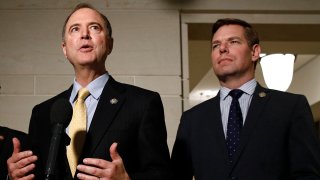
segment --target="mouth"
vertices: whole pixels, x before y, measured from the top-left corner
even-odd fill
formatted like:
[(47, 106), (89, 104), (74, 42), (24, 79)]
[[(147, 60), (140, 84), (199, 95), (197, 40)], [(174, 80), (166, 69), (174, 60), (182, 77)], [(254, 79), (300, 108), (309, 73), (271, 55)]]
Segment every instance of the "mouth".
[(89, 52), (93, 50), (93, 47), (92, 46), (88, 44), (85, 44), (81, 46), (79, 50), (81, 51), (79, 52)]
[(218, 62), (218, 64), (220, 64), (232, 62), (232, 59), (228, 58), (221, 58)]

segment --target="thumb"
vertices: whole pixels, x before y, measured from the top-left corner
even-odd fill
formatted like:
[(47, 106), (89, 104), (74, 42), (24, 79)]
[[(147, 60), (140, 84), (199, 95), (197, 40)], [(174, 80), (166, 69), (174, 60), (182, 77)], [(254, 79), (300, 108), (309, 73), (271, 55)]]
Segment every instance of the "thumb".
[(117, 146), (118, 144), (117, 143), (113, 143), (110, 147), (109, 152), (110, 150), (110, 154), (112, 161), (121, 159), (121, 158), (118, 152), (117, 151)]
[(14, 137), (12, 140), (13, 144), (13, 155), (15, 153), (19, 153), (21, 149), (21, 145), (19, 139)]

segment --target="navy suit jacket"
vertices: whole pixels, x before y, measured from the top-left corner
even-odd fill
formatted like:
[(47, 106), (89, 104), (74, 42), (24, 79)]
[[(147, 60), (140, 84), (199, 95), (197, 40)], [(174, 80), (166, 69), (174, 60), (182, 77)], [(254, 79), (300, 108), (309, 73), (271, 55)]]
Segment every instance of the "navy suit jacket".
[[(170, 177), (169, 168), (170, 159), (167, 144), (167, 136), (162, 102), (158, 93), (133, 86), (116, 82), (110, 75), (110, 77), (104, 88), (94, 114), (92, 122), (86, 137), (84, 148), (79, 163), (82, 159), (87, 157), (104, 159), (110, 161), (109, 148), (113, 142), (117, 142), (118, 146), (117, 150), (122, 158), (127, 172), (132, 180), (139, 179), (155, 179), (163, 180)], [(29, 128), (29, 135), (33, 141), (35, 153), (40, 157), (37, 166), (37, 179), (43, 179), (45, 165), (49, 149), (51, 136), (49, 115), (52, 104), (59, 98), (69, 99), (72, 88), (71, 86), (69, 89), (54, 97), (34, 107)], [(59, 151), (55, 174), (55, 179), (72, 179), (66, 156), (66, 146), (63, 145), (68, 143), (68, 138), (67, 136), (62, 139), (62, 145)], [(110, 99), (118, 99), (117, 103), (111, 103)]]
[(228, 166), (228, 158), (221, 118), (219, 94), (215, 97), (198, 105), (183, 113), (174, 146), (171, 161), (175, 178), (180, 180), (191, 180), (193, 175), (198, 180), (225, 180), (229, 179), (248, 180), (274, 180), (297, 179), (320, 179), (320, 149), (319, 140), (315, 133), (312, 114), (308, 102), (304, 96), (287, 93), (263, 88), (257, 84), (248, 112), (243, 129), (241, 133), (240, 144), (237, 151), (234, 163)]

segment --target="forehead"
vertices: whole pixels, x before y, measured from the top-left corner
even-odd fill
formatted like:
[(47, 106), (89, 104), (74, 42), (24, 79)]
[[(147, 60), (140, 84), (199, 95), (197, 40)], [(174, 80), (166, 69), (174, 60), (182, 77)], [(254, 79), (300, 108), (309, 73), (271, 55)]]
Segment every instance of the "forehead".
[(73, 13), (70, 17), (66, 25), (69, 26), (75, 24), (86, 23), (90, 23), (95, 22), (101, 24), (103, 24), (103, 19), (100, 14), (96, 11), (92, 9), (88, 8), (81, 8)]
[(232, 25), (224, 25), (219, 28), (214, 35), (212, 40), (227, 39), (232, 37), (245, 38), (244, 32), (244, 28), (243, 27), (239, 25), (235, 25), (231, 24)]

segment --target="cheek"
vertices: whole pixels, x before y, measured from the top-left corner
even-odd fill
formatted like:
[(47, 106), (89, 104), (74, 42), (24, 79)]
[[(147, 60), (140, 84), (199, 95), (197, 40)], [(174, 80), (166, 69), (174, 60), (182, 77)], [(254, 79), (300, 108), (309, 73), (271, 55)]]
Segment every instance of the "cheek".
[(107, 52), (107, 49), (105, 44), (101, 44), (97, 46), (97, 50), (98, 54), (103, 54)]
[(104, 49), (106, 49), (106, 42), (104, 40), (100, 39), (96, 39), (95, 42), (95, 43), (97, 47), (100, 51)]
[(76, 49), (76, 42), (75, 42), (71, 40), (70, 40), (66, 42), (66, 49), (70, 51), (74, 49)]
[(217, 67), (217, 56), (213, 53), (211, 53), (211, 61), (213, 70), (216, 71)]
[(246, 49), (234, 49), (236, 50), (232, 53), (235, 55), (239, 55), (237, 56), (240, 57), (242, 59), (249, 59), (247, 58), (251, 57), (252, 53), (251, 53), (250, 49), (244, 48)]
[(219, 54), (213, 51), (211, 51), (211, 60), (212, 64), (216, 64), (216, 62), (218, 58), (219, 55), (217, 55)]

